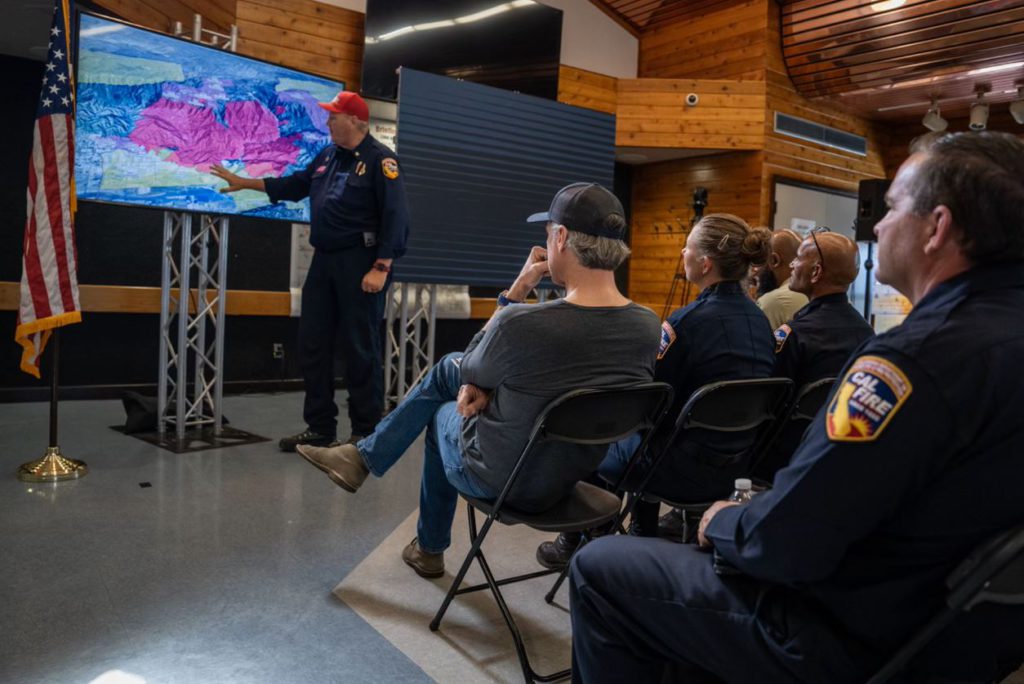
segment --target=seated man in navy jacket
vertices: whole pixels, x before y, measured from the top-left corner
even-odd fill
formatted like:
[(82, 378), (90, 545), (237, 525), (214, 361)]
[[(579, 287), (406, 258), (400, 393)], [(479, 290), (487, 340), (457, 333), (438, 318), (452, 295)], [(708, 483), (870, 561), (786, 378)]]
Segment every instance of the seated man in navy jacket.
[[(837, 376), (851, 355), (865, 340), (874, 336), (874, 331), (861, 314), (855, 310), (848, 300), (847, 291), (859, 272), (857, 245), (844, 235), (816, 230), (803, 240), (792, 263), (791, 289), (806, 295), (811, 300), (788, 321), (775, 330), (775, 376), (791, 378), (798, 390), (815, 381)], [(762, 459), (754, 474), (770, 481), (778, 470), (787, 463), (798, 445), (806, 427), (806, 422), (796, 421), (787, 426), (777, 440), (771, 453)]]
[[(584, 682), (658, 681), (667, 665), (731, 682), (862, 682), (944, 605), (946, 576), (981, 542), (1024, 521), (1024, 498), (1011, 491), (1022, 475), (1024, 380), (1024, 142), (1010, 134), (986, 132), (948, 134), (913, 154), (901, 167), (887, 195), (888, 214), (876, 227), (879, 251), (878, 279), (905, 294), (915, 306), (903, 324), (863, 344), (843, 370), (825, 409), (819, 413), (789, 465), (777, 474), (775, 487), (742, 506), (719, 501), (704, 514), (698, 539), (746, 576), (718, 576), (710, 553), (691, 546), (623, 536), (600, 538), (577, 553), (571, 568), (574, 677)], [(954, 622), (942, 641), (913, 662), (914, 671), (974, 682), (999, 678), (1001, 666), (1020, 663), (1024, 609), (982, 605)]]

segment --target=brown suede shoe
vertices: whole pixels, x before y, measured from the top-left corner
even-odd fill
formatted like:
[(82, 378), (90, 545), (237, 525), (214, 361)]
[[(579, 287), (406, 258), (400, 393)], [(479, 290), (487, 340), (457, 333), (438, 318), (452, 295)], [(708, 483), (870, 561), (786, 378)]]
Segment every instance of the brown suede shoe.
[(306, 445), (298, 445), (295, 450), (306, 460), (328, 475), (331, 480), (347, 491), (355, 493), (363, 483), (368, 475), (369, 471), (355, 445), (343, 444), (335, 447), (318, 447)]
[(417, 538), (415, 538), (402, 550), (402, 559), (408, 565), (421, 577), (432, 579), (443, 577), (445, 573), (444, 566), (444, 553), (433, 554), (423, 551), (419, 546)]

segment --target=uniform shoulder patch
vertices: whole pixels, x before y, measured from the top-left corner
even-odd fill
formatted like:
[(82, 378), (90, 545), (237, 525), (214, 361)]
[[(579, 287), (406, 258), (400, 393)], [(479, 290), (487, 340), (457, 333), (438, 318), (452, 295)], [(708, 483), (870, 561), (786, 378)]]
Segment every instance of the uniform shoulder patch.
[(830, 440), (848, 442), (870, 442), (878, 438), (912, 392), (912, 386), (906, 376), (892, 361), (876, 356), (864, 356), (857, 359), (850, 368), (839, 385), (829, 405), (826, 417), (827, 434)]
[(661, 360), (667, 351), (676, 340), (676, 334), (674, 329), (668, 321), (663, 321), (661, 327), (659, 348), (658, 350), (657, 359)]
[(776, 355), (781, 352), (792, 331), (791, 327), (787, 324), (783, 324), (773, 332), (776, 346), (775, 350)]
[(391, 180), (398, 178), (399, 174), (399, 169), (397, 160), (391, 157), (385, 157), (381, 162), (382, 170), (385, 176)]

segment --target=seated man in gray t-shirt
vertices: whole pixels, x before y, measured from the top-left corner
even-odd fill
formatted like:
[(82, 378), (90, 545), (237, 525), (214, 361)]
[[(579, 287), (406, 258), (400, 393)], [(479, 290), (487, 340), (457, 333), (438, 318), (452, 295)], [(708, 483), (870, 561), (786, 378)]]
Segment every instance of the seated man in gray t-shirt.
[[(616, 287), (613, 272), (630, 254), (624, 239), (626, 227), (622, 206), (613, 194), (597, 184), (576, 183), (558, 191), (548, 212), (531, 216), (529, 220), (547, 222), (547, 248), (534, 247), (515, 283), (498, 297), (499, 308), (463, 354), (446, 355), (370, 435), (358, 443), (325, 448), (299, 445), (298, 452), (345, 490), (355, 492), (370, 473), (382, 477), (426, 427), (417, 537), (402, 553), (404, 561), (423, 577), (438, 577), (444, 574), (443, 551), (449, 546), (451, 527), (459, 492), (477, 498), (496, 499), (524, 446), (537, 416), (550, 400), (572, 389), (629, 385), (652, 380), (660, 323), (652, 312), (629, 301)], [(576, 482), (590, 475), (606, 448), (551, 443), (542, 448), (559, 450), (530, 459), (508, 499), (509, 506), (535, 512), (548, 508), (571, 491)], [(533, 305), (519, 303), (547, 276), (567, 291), (564, 299)]]

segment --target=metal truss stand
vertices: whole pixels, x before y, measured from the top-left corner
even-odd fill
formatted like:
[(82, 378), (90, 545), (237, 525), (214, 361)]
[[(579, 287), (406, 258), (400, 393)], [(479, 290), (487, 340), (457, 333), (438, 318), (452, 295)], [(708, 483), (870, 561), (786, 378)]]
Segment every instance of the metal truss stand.
[[(186, 430), (211, 428), (216, 435), (222, 428), (223, 361), (228, 233), (228, 218), (198, 215), (199, 230), (193, 232), (194, 215), (187, 213), (165, 212), (164, 219), (159, 354), (160, 360), (158, 384), (158, 432), (162, 434), (173, 429), (178, 443), (184, 442)], [(195, 275), (195, 292), (191, 291), (193, 271)], [(191, 372), (192, 394), (187, 393)], [(215, 260), (209, 257), (215, 251)]]
[(386, 312), (385, 361), (385, 411), (397, 405), (416, 384), (423, 378), (434, 364), (437, 297), (437, 285), (395, 283), (388, 294)]

